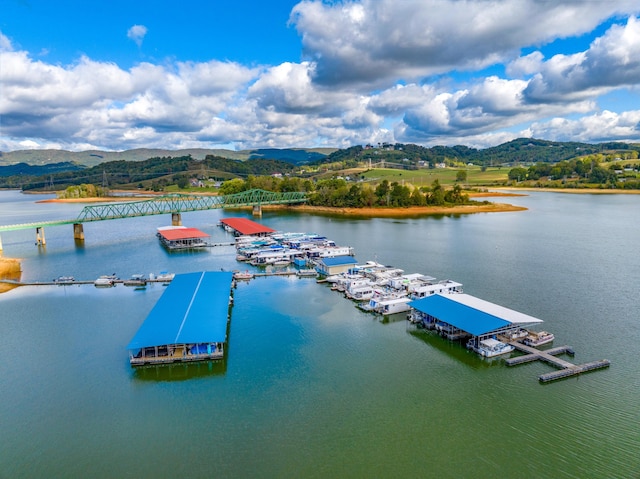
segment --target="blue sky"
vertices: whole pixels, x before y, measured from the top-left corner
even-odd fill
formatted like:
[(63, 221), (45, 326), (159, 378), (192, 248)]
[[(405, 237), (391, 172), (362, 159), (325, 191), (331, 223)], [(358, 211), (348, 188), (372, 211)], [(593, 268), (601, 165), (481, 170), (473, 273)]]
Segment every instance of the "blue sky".
[(122, 150), (141, 147), (170, 148), (346, 147), (358, 144), (387, 142), (488, 147), (520, 136), (562, 141), (640, 141), (640, 4), (636, 1), (595, 2), (516, 0), (412, 0), (292, 1), (278, 0), (88, 1), (0, 0), (0, 151), (39, 148)]

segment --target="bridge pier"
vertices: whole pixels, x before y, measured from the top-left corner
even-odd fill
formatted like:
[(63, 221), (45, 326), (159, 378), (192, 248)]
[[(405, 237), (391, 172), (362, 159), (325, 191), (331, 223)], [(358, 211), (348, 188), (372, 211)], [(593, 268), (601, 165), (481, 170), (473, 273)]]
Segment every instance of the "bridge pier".
[(172, 213), (172, 226), (182, 226), (181, 215), (180, 213)]
[(257, 216), (261, 217), (262, 216), (262, 212), (261, 205), (259, 204), (255, 205), (253, 205), (253, 207), (252, 212), (253, 216)]
[(73, 227), (74, 240), (84, 241), (85, 237), (84, 238), (83, 224), (81, 223), (75, 223), (74, 222)]
[(1, 235), (0, 238), (0, 256), (2, 252), (3, 251), (2, 240)]
[(43, 227), (36, 227), (36, 245), (39, 246), (45, 246), (46, 244), (46, 240), (45, 236), (44, 229)]

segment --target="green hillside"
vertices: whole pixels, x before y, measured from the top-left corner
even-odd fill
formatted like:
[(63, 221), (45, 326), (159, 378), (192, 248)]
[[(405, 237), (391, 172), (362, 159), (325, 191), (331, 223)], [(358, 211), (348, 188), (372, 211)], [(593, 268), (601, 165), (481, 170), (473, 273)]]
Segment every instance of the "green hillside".
[(337, 149), (328, 148), (296, 148), (292, 149), (257, 149), (236, 151), (224, 149), (185, 149), (177, 150), (155, 149), (135, 149), (115, 152), (94, 150), (75, 152), (49, 149), (45, 150), (20, 150), (9, 152), (0, 152), (0, 166), (24, 163), (31, 165), (45, 165), (55, 163), (74, 163), (91, 167), (105, 162), (118, 161), (143, 161), (150, 158), (190, 156), (194, 159), (201, 160), (208, 156), (212, 156), (244, 161), (249, 159), (260, 158), (281, 160), (298, 163), (321, 159)]

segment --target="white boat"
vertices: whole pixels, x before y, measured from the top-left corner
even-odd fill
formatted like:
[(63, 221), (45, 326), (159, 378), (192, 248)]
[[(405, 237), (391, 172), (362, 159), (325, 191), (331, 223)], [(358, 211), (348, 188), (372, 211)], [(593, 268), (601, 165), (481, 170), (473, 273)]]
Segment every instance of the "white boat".
[(316, 270), (314, 269), (301, 269), (296, 272), (297, 277), (298, 276), (303, 277), (316, 277), (318, 274)]
[(254, 277), (253, 273), (252, 273), (248, 271), (243, 272), (237, 271), (233, 273), (233, 278), (237, 280), (249, 280), (253, 278)]
[(479, 341), (473, 339), (467, 343), (467, 348), (472, 350), (482, 356), (489, 358), (509, 353), (515, 349), (512, 345), (503, 343), (495, 339), (489, 338)]
[(115, 279), (117, 279), (113, 276), (108, 276), (104, 275), (97, 278), (94, 282), (94, 286), (97, 287), (113, 287), (115, 284)]
[(174, 279), (175, 274), (173, 273), (169, 273), (166, 271), (162, 271), (156, 276), (156, 280), (164, 282), (169, 282)]
[(381, 294), (377, 290), (368, 302), (358, 304), (359, 308), (365, 311), (377, 313), (377, 314), (388, 315), (405, 312), (411, 309), (408, 303), (412, 300), (406, 296), (400, 293)]
[(503, 333), (502, 332), (500, 336), (508, 341), (520, 340), (528, 336), (529, 331), (523, 328), (515, 328), (517, 329), (510, 330)]
[(554, 334), (544, 331), (537, 332), (535, 331), (529, 331), (528, 336), (521, 341), (527, 346), (535, 347), (550, 343), (554, 340)]

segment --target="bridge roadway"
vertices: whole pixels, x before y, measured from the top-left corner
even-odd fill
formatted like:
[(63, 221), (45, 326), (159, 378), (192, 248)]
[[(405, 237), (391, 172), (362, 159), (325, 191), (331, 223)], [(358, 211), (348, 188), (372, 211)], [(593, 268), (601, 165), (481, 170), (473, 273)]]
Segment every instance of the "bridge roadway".
[[(0, 225), (0, 232), (28, 229), (36, 229), (36, 244), (45, 244), (43, 227), (74, 224), (74, 238), (83, 239), (82, 224), (88, 222), (129, 218), (162, 214), (178, 215), (178, 222), (180, 213), (185, 212), (232, 207), (252, 206), (259, 209), (262, 205), (275, 204), (292, 204), (306, 202), (308, 198), (305, 192), (272, 192), (256, 189), (235, 194), (215, 196), (210, 196), (190, 194), (170, 194), (151, 199), (139, 201), (131, 201), (85, 206), (77, 218), (45, 221), (8, 225)], [(3, 245), (0, 238), (0, 252)], [(174, 225), (176, 220), (174, 215)]]
[(258, 206), (269, 204), (290, 204), (306, 202), (308, 198), (305, 192), (292, 192), (278, 193), (255, 189), (231, 195), (212, 196), (185, 194), (173, 194), (151, 199), (139, 201), (127, 201), (119, 203), (108, 203), (97, 205), (85, 206), (77, 218), (8, 225), (0, 225), (0, 231), (8, 231), (69, 224), (77, 224), (86, 222), (128, 218), (153, 215), (185, 212), (229, 207)]

